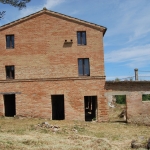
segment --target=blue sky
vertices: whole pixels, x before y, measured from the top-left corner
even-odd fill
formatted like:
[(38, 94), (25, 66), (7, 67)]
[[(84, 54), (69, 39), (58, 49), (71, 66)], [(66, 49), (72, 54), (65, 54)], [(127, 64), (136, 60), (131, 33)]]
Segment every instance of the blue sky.
[(27, 8), (22, 10), (18, 10), (18, 9), (8, 5), (0, 4), (0, 11), (5, 10), (6, 14), (2, 20), (0, 20), (0, 26), (40, 10), (44, 7), (50, 10), (65, 14), (74, 17), (101, 25), (107, 27), (107, 31), (104, 37), (104, 45), (105, 67), (106, 80), (113, 80), (117, 78), (123, 79), (129, 77), (134, 76), (134, 68), (139, 68), (139, 76), (143, 76), (145, 77), (140, 77), (140, 80), (144, 80), (148, 79), (145, 76), (150, 76), (150, 0), (31, 0), (31, 2), (27, 4)]

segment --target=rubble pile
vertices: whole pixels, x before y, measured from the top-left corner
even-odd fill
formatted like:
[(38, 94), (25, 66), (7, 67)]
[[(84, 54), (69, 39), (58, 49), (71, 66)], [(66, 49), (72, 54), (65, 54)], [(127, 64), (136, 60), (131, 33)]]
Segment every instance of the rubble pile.
[(58, 132), (56, 131), (60, 130), (60, 127), (56, 125), (51, 125), (47, 122), (42, 122), (42, 123), (37, 125), (36, 127), (44, 129), (42, 128), (44, 128), (52, 130), (54, 132)]
[(134, 140), (131, 141), (131, 148), (136, 149), (140, 148), (144, 148), (145, 150), (145, 148), (149, 150), (150, 148), (150, 137), (148, 140), (144, 137), (138, 137), (138, 139)]

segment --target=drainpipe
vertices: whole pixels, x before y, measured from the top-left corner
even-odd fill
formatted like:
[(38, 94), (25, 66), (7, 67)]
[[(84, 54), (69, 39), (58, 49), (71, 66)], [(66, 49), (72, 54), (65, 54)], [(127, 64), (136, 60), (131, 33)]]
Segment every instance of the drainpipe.
[(138, 69), (136, 68), (134, 69), (135, 73), (135, 81), (138, 81)]

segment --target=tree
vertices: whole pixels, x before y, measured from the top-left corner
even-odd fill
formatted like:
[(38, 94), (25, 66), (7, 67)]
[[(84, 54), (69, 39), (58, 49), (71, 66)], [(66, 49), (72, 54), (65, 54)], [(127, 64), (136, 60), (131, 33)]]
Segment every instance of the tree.
[(120, 81), (120, 79), (119, 78), (115, 78), (115, 81)]
[(0, 12), (0, 19), (3, 18), (3, 17), (5, 13), (5, 11), (1, 11), (3, 12)]
[[(0, 3), (4, 4), (8, 4), (14, 7), (20, 8), (18, 9), (21, 10), (21, 9), (26, 7), (26, 3), (30, 2), (32, 0), (0, 0)], [(2, 19), (5, 13), (5, 11), (1, 11), (0, 14), (0, 19)]]

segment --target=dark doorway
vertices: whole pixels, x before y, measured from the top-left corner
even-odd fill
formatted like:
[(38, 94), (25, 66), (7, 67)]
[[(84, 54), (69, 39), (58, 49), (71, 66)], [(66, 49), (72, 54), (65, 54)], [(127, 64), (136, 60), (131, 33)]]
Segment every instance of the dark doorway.
[(52, 120), (64, 120), (65, 119), (64, 108), (64, 95), (53, 95), (51, 96), (52, 102)]
[(84, 101), (85, 115), (85, 121), (89, 121), (96, 120), (97, 114), (96, 116), (97, 104), (97, 96), (84, 96)]
[(15, 94), (11, 94), (9, 95), (4, 95), (4, 100), (5, 114), (6, 117), (14, 117), (15, 114), (16, 116), (16, 105), (15, 98)]
[(126, 95), (112, 95), (112, 99), (110, 99), (108, 103), (109, 109), (109, 121), (111, 122), (115, 122), (126, 123), (127, 121), (127, 110), (126, 99)]

